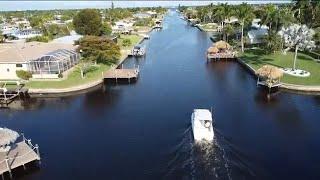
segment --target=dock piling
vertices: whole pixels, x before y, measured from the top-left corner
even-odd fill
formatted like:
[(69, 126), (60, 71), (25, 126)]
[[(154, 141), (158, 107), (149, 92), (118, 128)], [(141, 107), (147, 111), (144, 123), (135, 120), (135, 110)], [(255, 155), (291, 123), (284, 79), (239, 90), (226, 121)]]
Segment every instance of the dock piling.
[(38, 144), (35, 144), (35, 146), (36, 152), (38, 156), (38, 160), (39, 164), (41, 164), (41, 160), (39, 148)]
[(6, 156), (5, 161), (8, 168), (9, 176), (10, 174), (10, 179), (12, 179), (12, 173), (11, 168), (9, 164), (9, 160), (8, 156)]
[(109, 71), (104, 74), (104, 78), (107, 79), (112, 79), (116, 81), (116, 83), (118, 83), (118, 79), (124, 79), (128, 80), (129, 83), (131, 83), (131, 79), (137, 79), (138, 73), (139, 75), (139, 70), (135, 68), (133, 69), (115, 69), (111, 71)]

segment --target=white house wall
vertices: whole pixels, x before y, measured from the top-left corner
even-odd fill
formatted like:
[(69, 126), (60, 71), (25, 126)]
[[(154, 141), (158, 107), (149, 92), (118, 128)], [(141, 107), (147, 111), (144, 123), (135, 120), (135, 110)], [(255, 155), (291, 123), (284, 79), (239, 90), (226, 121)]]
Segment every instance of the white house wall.
[(0, 63), (0, 79), (4, 80), (4, 79), (8, 80), (6, 79), (19, 79), (16, 74), (16, 71), (19, 70), (23, 70), (27, 71), (27, 64), (25, 63), (21, 63), (22, 67), (17, 67), (17, 64), (15, 63)]

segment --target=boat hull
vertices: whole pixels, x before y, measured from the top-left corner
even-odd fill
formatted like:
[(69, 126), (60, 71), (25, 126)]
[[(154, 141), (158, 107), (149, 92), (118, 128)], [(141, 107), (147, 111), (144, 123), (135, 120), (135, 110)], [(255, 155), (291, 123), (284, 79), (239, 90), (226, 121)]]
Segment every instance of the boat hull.
[(197, 121), (192, 117), (194, 117), (192, 114), (191, 119), (193, 135), (195, 141), (201, 141), (205, 140), (208, 141), (212, 141), (214, 137), (214, 133), (212, 123), (209, 128), (205, 128), (205, 129), (197, 127), (197, 125), (195, 125), (195, 121)]

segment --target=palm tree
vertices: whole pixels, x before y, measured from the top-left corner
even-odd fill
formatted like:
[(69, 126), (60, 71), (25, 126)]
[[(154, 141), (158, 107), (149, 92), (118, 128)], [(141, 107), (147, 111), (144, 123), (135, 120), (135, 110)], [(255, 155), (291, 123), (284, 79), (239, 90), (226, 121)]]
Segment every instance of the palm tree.
[(282, 45), (281, 43), (282, 42), (278, 40), (281, 39), (280, 35), (277, 34), (273, 32), (270, 33), (263, 37), (263, 40), (266, 47), (265, 49), (267, 53), (271, 53), (272, 52), (274, 53), (280, 49)]
[(275, 15), (277, 11), (275, 5), (269, 4), (265, 6), (264, 6), (261, 12), (262, 13), (261, 17), (261, 21), (260, 23), (264, 25), (267, 25), (269, 29), (268, 32), (268, 34), (271, 34), (273, 26), (271, 25), (274, 23), (275, 19)]
[(223, 30), (223, 38), (225, 41), (225, 34), (224, 21), (226, 20), (230, 20), (230, 18), (233, 14), (233, 10), (232, 6), (231, 6), (226, 3), (225, 4), (221, 4), (217, 5), (214, 12), (214, 16), (220, 21), (221, 21), (221, 25)]
[(233, 34), (234, 34), (235, 31), (232, 25), (228, 24), (225, 26), (226, 41), (228, 42), (229, 36)]
[(206, 7), (199, 7), (198, 9), (197, 7), (197, 11), (196, 13), (197, 17), (200, 21), (201, 22), (207, 22), (208, 16), (208, 8)]
[(301, 24), (306, 24), (310, 27), (314, 27), (318, 22), (316, 17), (319, 16), (320, 6), (320, 1), (318, 0), (294, 0), (294, 4), (293, 9), (295, 13), (295, 17), (299, 20)]
[[(282, 29), (280, 28), (286, 28), (288, 27), (295, 21), (293, 13), (291, 9), (287, 7), (283, 7), (278, 11), (276, 11), (274, 16), (275, 22), (275, 26), (276, 32), (278, 32)], [(286, 51), (290, 49), (284, 49), (284, 41), (283, 36), (281, 42), (282, 51), (285, 55), (286, 53)]]
[(251, 23), (254, 17), (255, 17), (254, 12), (252, 6), (251, 6), (246, 3), (242, 3), (242, 4), (236, 7), (235, 12), (236, 15), (240, 23), (241, 27), (241, 51), (244, 52), (244, 31), (243, 33), (245, 24)]

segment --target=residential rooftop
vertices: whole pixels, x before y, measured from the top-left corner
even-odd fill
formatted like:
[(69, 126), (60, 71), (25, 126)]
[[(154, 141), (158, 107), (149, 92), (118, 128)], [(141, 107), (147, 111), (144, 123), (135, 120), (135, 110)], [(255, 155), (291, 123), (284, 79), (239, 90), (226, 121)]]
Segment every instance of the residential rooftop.
[(51, 52), (59, 49), (63, 49), (72, 50), (76, 49), (76, 46), (72, 45), (73, 44), (59, 43), (54, 43), (30, 42), (26, 43), (22, 42), (11, 42), (13, 43), (8, 43), (0, 44), (0, 63), (21, 63), (36, 59)]

